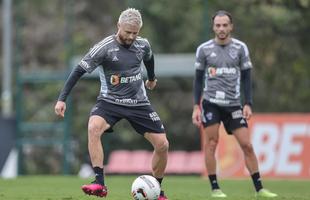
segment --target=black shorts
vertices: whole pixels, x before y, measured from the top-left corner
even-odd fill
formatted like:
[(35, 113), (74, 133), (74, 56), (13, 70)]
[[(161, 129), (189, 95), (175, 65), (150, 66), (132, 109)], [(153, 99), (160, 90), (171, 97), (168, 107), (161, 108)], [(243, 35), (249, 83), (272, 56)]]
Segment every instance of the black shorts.
[(240, 106), (219, 106), (215, 104), (205, 100), (203, 100), (202, 105), (202, 120), (204, 127), (208, 127), (209, 126), (218, 123), (223, 122), (225, 129), (228, 134), (232, 134), (232, 131), (242, 127), (248, 127), (247, 121), (246, 120), (243, 116), (242, 107)]
[(164, 127), (157, 113), (153, 109), (150, 105), (140, 106), (124, 106), (111, 103), (107, 102), (103, 100), (97, 100), (95, 105), (90, 112), (90, 116), (97, 115), (103, 117), (111, 127), (107, 132), (111, 132), (113, 127), (119, 120), (124, 119), (128, 120), (131, 125), (139, 134), (143, 134), (147, 132), (156, 133), (165, 133)]

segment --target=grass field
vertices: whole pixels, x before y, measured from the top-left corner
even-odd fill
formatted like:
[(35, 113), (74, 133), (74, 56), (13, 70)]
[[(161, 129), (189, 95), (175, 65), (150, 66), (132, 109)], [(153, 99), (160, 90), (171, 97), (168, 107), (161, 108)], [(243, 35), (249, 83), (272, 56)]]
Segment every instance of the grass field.
[[(87, 200), (100, 199), (98, 198), (84, 195), (80, 189), (80, 186), (91, 181), (92, 180), (84, 180), (74, 176), (27, 176), (9, 180), (0, 179), (0, 200)], [(170, 200), (204, 200), (211, 199), (208, 180), (202, 178), (197, 176), (167, 176), (164, 181), (164, 185), (163, 185)], [(310, 200), (310, 180), (306, 181), (278, 180), (265, 180), (264, 183), (265, 187), (279, 194), (279, 197), (274, 199), (297, 200)], [(252, 184), (250, 180), (219, 180), (222, 188), (228, 196), (227, 200), (246, 200), (255, 199)], [(107, 200), (128, 200), (132, 199), (130, 195), (131, 182), (135, 179), (135, 176), (107, 176), (106, 180), (109, 190), (109, 194)]]

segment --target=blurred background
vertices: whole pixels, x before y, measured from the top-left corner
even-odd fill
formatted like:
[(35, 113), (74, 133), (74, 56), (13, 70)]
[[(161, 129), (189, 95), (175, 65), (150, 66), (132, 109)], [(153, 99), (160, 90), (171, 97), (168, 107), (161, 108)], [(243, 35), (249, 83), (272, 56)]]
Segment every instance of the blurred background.
[[(155, 69), (158, 79), (158, 85), (155, 91), (148, 92), (149, 98), (165, 125), (172, 155), (182, 155), (173, 162), (185, 161), (192, 152), (201, 153), (201, 142), (200, 131), (191, 124), (192, 102), (192, 85), (194, 74), (195, 51), (200, 44), (213, 37), (210, 17), (220, 8), (232, 13), (234, 24), (234, 37), (243, 41), (248, 45), (253, 64), (254, 110), (258, 117), (254, 118), (250, 128), (254, 143), (257, 147), (264, 172), (273, 176), (286, 176), (310, 178), (310, 164), (305, 154), (310, 153), (310, 105), (310, 56), (310, 0), (190, 0), (111, 0), (1, 0), (1, 59), (0, 83), (2, 89), (0, 131), (0, 172), (3, 177), (10, 177), (19, 174), (78, 174), (85, 163), (89, 163), (87, 148), (87, 123), (90, 109), (94, 105), (99, 91), (100, 83), (96, 73), (86, 76), (74, 87), (68, 100), (68, 108), (65, 119), (59, 119), (54, 113), (54, 106), (67, 76), (80, 59), (92, 46), (103, 38), (117, 31), (117, 22), (120, 12), (129, 7), (133, 7), (141, 11), (144, 23), (140, 35), (147, 38), (151, 43), (155, 57)], [(105, 134), (103, 139), (106, 155), (105, 163), (108, 167), (112, 153), (149, 152), (152, 148), (125, 120), (116, 125), (114, 133)], [(236, 149), (220, 149), (219, 154), (224, 154), (223, 166), (229, 162), (236, 162), (238, 169), (226, 176), (238, 176), (246, 173), (238, 155), (227, 151), (240, 151)], [(170, 165), (170, 173), (204, 174), (203, 159), (200, 153), (199, 158), (193, 161), (193, 165), (199, 166), (191, 171), (173, 170)], [(228, 139), (223, 139), (224, 147), (237, 146)], [(110, 172), (118, 173), (125, 172), (111, 168)]]

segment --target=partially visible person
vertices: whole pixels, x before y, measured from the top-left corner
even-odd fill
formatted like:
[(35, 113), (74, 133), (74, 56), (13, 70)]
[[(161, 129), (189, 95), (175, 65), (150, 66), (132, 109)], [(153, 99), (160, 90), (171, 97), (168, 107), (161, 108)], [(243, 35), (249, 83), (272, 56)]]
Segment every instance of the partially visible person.
[[(90, 184), (82, 186), (82, 190), (87, 194), (102, 197), (106, 197), (108, 192), (105, 182), (104, 171), (103, 167), (104, 155), (101, 138), (104, 133), (112, 130), (112, 128), (119, 120), (124, 119), (128, 120), (134, 129), (148, 140), (154, 146), (154, 152), (152, 160), (152, 175), (157, 179), (160, 184), (162, 183), (167, 162), (169, 144), (166, 135), (164, 127), (158, 115), (151, 106), (147, 96), (145, 87), (150, 90), (154, 89), (157, 81), (154, 72), (154, 57), (149, 42), (144, 38), (138, 36), (142, 23), (141, 15), (139, 11), (132, 8), (128, 8), (120, 14), (117, 26), (118, 30), (116, 34), (106, 37), (92, 48), (89, 51), (69, 76), (55, 106), (55, 113), (63, 118), (66, 108), (66, 99), (73, 87), (82, 75), (87, 72), (90, 73), (98, 67), (100, 76), (101, 86), (97, 102), (91, 110), (88, 125), (88, 148), (91, 161), (95, 176), (95, 180)], [(148, 78), (144, 84), (142, 77), (142, 70), (141, 65), (142, 60), (146, 67)], [(161, 190), (160, 196), (158, 200), (169, 200)]]
[[(251, 143), (247, 121), (252, 117), (252, 89), (251, 74), (252, 64), (249, 56), (249, 52), (246, 44), (232, 37), (233, 23), (231, 14), (226, 11), (220, 10), (212, 17), (213, 30), (215, 34), (215, 38), (203, 43), (197, 48), (195, 65), (196, 71), (194, 83), (194, 103), (192, 117), (192, 123), (199, 127), (203, 124), (203, 133), (206, 139), (204, 148), (205, 150), (205, 164), (207, 169), (212, 191), (211, 197), (227, 197), (227, 195), (221, 190), (217, 179), (215, 154), (219, 139), (219, 131), (220, 123), (223, 123), (227, 133), (234, 136), (239, 144), (243, 152), (246, 166), (251, 176), (257, 196), (262, 197), (275, 197), (278, 195), (263, 188), (258, 166), (258, 162)], [(241, 88), (244, 93), (244, 102), (243, 107), (241, 104)]]

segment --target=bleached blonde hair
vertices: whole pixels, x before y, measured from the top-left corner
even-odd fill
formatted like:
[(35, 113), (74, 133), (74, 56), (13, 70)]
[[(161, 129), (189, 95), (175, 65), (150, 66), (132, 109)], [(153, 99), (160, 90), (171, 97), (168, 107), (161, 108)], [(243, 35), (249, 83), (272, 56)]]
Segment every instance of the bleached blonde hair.
[(138, 10), (134, 8), (128, 8), (122, 12), (119, 17), (118, 23), (120, 24), (125, 23), (134, 25), (138, 25), (141, 28), (143, 24), (141, 15), (139, 11), (140, 10)]

